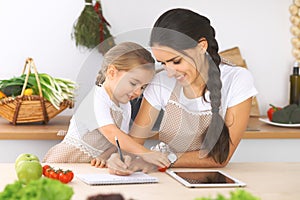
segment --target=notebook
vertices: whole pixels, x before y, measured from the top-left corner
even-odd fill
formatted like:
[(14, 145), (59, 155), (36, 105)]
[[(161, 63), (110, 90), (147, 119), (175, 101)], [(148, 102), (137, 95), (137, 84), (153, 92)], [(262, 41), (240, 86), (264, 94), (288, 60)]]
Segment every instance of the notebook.
[(149, 175), (142, 172), (136, 172), (128, 176), (121, 176), (109, 174), (78, 174), (76, 175), (79, 179), (87, 184), (92, 185), (99, 185), (118, 184), (132, 184), (151, 183), (156, 183), (158, 182), (158, 178)]

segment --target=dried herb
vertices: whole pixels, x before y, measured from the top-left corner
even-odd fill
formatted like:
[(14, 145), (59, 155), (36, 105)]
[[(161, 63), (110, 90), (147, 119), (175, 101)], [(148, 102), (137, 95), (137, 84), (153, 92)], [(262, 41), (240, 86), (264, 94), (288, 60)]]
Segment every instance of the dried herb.
[(85, 6), (79, 17), (73, 26), (73, 30), (72, 37), (76, 42), (76, 46), (82, 46), (87, 48), (92, 49), (99, 45), (99, 51), (103, 54), (116, 44), (115, 43), (114, 40), (108, 29), (109, 24), (103, 16), (102, 11), (101, 5), (99, 0), (96, 1), (95, 5), (93, 5), (92, 0), (85, 0)]

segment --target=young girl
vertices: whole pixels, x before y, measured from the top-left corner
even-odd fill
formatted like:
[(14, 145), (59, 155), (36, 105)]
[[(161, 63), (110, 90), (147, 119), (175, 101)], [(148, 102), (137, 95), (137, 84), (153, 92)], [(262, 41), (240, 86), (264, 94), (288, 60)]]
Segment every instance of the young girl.
[(117, 135), (121, 148), (128, 153), (135, 153), (147, 161), (161, 167), (169, 165), (168, 160), (164, 154), (152, 151), (135, 142), (128, 136), (131, 108), (129, 101), (139, 96), (155, 74), (154, 61), (149, 51), (148, 51), (138, 44), (130, 42), (125, 42), (114, 47), (105, 54), (102, 67), (97, 76), (96, 84), (82, 102), (71, 119), (68, 131), (63, 141), (50, 149), (47, 153), (43, 162), (90, 162), (95, 166), (104, 167), (106, 159), (116, 150), (115, 136)]

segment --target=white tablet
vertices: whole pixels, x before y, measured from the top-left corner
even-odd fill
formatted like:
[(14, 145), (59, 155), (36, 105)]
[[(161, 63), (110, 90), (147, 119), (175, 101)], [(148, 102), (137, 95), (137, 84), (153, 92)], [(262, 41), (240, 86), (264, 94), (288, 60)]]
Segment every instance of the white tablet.
[(175, 170), (169, 169), (165, 172), (185, 186), (188, 187), (242, 187), (246, 186), (246, 184), (230, 176), (219, 170)]

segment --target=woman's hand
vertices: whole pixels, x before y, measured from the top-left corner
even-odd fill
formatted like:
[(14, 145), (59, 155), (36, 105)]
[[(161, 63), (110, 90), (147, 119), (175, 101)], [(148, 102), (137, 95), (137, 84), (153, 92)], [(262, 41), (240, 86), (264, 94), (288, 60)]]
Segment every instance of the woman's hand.
[(138, 157), (134, 157), (136, 158), (132, 160), (130, 165), (129, 168), (130, 170), (135, 171), (141, 171), (145, 173), (156, 172), (158, 170), (157, 166), (149, 163), (145, 161), (142, 158)]
[(156, 151), (151, 151), (146, 153), (140, 154), (138, 156), (142, 157), (143, 160), (147, 162), (155, 165), (161, 168), (167, 167), (171, 164), (167, 157), (167, 154), (165, 153), (160, 152)]

